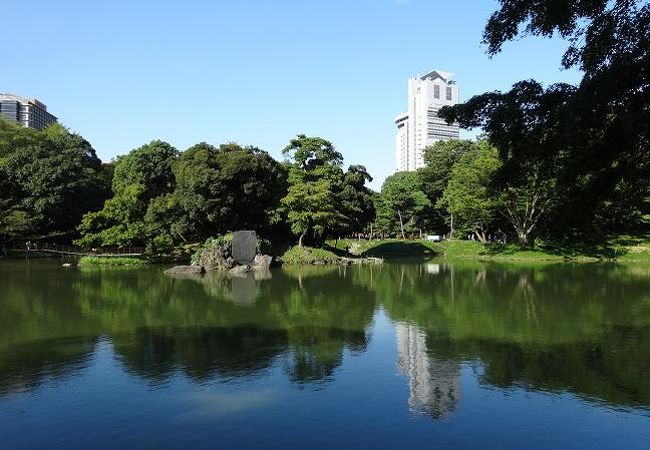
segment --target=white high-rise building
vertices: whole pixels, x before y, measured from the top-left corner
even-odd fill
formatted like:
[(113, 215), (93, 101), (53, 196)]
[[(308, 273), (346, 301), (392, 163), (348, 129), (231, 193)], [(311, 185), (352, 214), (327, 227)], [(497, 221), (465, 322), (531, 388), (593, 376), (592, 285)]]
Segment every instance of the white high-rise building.
[(424, 75), (408, 79), (408, 110), (395, 118), (395, 123), (397, 127), (396, 144), (396, 171), (412, 171), (424, 166), (423, 155), (424, 148), (440, 140), (459, 139), (459, 127), (455, 124), (447, 125), (445, 121), (436, 115), (442, 106), (458, 104), (459, 98), (459, 91), (455, 81), (451, 80), (452, 74), (438, 70), (434, 70)]

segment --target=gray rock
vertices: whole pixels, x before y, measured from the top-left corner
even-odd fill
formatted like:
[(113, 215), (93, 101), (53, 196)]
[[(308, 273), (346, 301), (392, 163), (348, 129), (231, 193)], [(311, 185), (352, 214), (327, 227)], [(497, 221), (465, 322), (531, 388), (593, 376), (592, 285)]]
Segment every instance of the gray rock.
[(257, 240), (255, 231), (245, 230), (242, 230), (233, 232), (232, 249), (232, 257), (238, 264), (247, 265), (252, 263), (256, 254), (256, 246)]
[(203, 267), (199, 266), (176, 266), (171, 268), (164, 271), (165, 274), (201, 274), (205, 271)]
[(251, 265), (252, 268), (256, 270), (263, 270), (267, 269), (271, 266), (273, 259), (271, 256), (267, 255), (256, 255)]
[(229, 274), (237, 275), (238, 274), (243, 274), (247, 273), (250, 269), (250, 266), (246, 265), (240, 265), (242, 266), (237, 266), (229, 270)]

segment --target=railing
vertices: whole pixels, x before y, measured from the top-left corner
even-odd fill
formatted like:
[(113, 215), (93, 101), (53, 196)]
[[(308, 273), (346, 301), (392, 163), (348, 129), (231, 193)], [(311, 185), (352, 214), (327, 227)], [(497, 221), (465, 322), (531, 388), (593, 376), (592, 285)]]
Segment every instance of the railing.
[(136, 256), (141, 255), (144, 251), (144, 247), (106, 247), (88, 248), (72, 245), (67, 245), (37, 242), (26, 242), (21, 245), (14, 245), (14, 250), (18, 250), (27, 251), (73, 255), (109, 256)]

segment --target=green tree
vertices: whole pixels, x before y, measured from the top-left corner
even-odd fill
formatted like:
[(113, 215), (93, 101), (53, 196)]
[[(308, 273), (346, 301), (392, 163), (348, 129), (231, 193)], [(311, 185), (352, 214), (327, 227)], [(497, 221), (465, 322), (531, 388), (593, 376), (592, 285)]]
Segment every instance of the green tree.
[[(491, 56), (500, 52), (503, 44), (523, 33), (549, 37), (556, 33), (570, 41), (561, 63), (566, 68), (577, 67), (585, 74), (577, 86), (558, 84), (545, 88), (533, 80), (516, 83), (508, 93), (490, 92), (473, 98), (464, 104), (441, 110), (441, 115), (466, 127), (482, 127), (501, 154), (503, 188), (527, 199), (520, 204), (532, 203), (536, 197), (545, 210), (542, 215), (550, 232), (565, 236), (574, 230), (582, 232), (602, 230), (603, 225), (621, 223), (621, 220), (600, 220), (614, 214), (634, 210), (639, 213), (625, 216), (642, 218), (650, 188), (647, 180), (650, 175), (649, 129), (650, 117), (650, 87), (646, 70), (650, 65), (650, 6), (646, 1), (618, 0), (609, 2), (584, 0), (548, 3), (529, 0), (501, 0), (499, 10), (492, 15), (485, 29), (484, 40)], [(628, 209), (609, 208), (625, 196)]]
[(342, 154), (336, 151), (332, 143), (320, 137), (308, 137), (303, 134), (299, 134), (297, 138), (291, 139), (289, 143), (283, 150), (283, 155), (290, 156), (296, 166), (306, 172), (318, 174), (325, 168), (336, 167), (341, 167), (343, 160)]
[(474, 148), (463, 154), (453, 168), (448, 184), (440, 201), (455, 218), (456, 226), (464, 231), (473, 233), (481, 243), (486, 243), (489, 226), (494, 219), (500, 202), (490, 189), (494, 175), (500, 166), (500, 162), (497, 150), (484, 140)]
[(439, 141), (425, 148), (423, 157), (425, 165), (417, 171), (422, 186), (422, 190), (431, 202), (431, 206), (425, 214), (428, 220), (429, 227), (435, 229), (445, 229), (447, 226), (446, 221), (448, 213), (445, 209), (441, 207), (439, 202), (450, 179), (453, 167), (460, 158), (469, 151), (476, 148), (476, 143), (469, 140), (463, 140), (453, 139), (446, 141)]
[(191, 224), (191, 229), (185, 231), (183, 240), (203, 240), (210, 236), (238, 229), (255, 229), (263, 233), (268, 232), (273, 222), (277, 221), (277, 211), (280, 205), (280, 200), (287, 192), (286, 170), (266, 152), (254, 147), (243, 147), (234, 143), (222, 145), (218, 148), (201, 142), (182, 153), (173, 168), (176, 178), (177, 187), (175, 192), (176, 200), (185, 213), (181, 221)]
[(398, 220), (400, 233), (403, 239), (405, 238), (405, 226), (409, 223), (416, 224), (419, 214), (432, 204), (422, 191), (419, 179), (415, 172), (399, 172), (387, 178), (382, 186), (381, 193), (382, 198), (381, 205), (382, 211), (377, 214), (382, 216), (382, 220), (389, 222), (388, 217), (392, 216), (394, 222), (395, 216)]
[(43, 131), (31, 130), (0, 119), (0, 217), (0, 242), (18, 238), (31, 239), (45, 237), (72, 235), (83, 214), (100, 208), (108, 193), (109, 170), (102, 165), (93, 148), (83, 137), (70, 132), (61, 125), (55, 125)]
[(476, 143), (469, 140), (461, 140), (454, 139), (446, 141), (439, 141), (425, 148), (423, 157), (425, 166), (417, 170), (420, 178), (423, 192), (425, 192), (432, 203), (436, 203), (442, 196), (451, 177), (453, 167), (464, 154), (476, 148)]
[(288, 193), (282, 200), (282, 204), (287, 208), (287, 217), (293, 233), (298, 236), (298, 245), (302, 247), (304, 238), (309, 233), (313, 233), (317, 236), (323, 235), (328, 228), (336, 225), (342, 218), (336, 210), (328, 180), (309, 181), (302, 179), (296, 173), (290, 173)]
[(292, 231), (298, 238), (298, 245), (302, 247), (305, 237), (310, 235), (321, 237), (329, 230), (345, 227), (346, 217), (335, 207), (336, 195), (342, 190), (343, 182), (343, 173), (341, 167), (343, 158), (330, 142), (318, 137), (308, 137), (302, 134), (291, 140), (283, 150), (284, 157), (290, 157), (292, 161), (288, 166), (288, 181), (289, 185), (287, 194), (281, 201)]
[(344, 232), (359, 233), (363, 232), (370, 223), (374, 220), (375, 214), (375, 210), (373, 200), (373, 191), (365, 185), (366, 181), (372, 181), (372, 177), (368, 173), (364, 165), (351, 165), (343, 176), (342, 188), (338, 195), (341, 212), (346, 217), (345, 224), (340, 231)]
[(118, 246), (147, 244), (147, 227), (145, 217), (151, 201), (158, 197), (173, 192), (175, 183), (172, 165), (178, 156), (178, 151), (166, 142), (157, 140), (133, 150), (127, 155), (118, 157), (115, 166), (112, 187), (114, 196), (106, 201), (102, 210), (86, 214), (78, 228), (82, 236), (77, 242), (85, 246), (106, 245)]

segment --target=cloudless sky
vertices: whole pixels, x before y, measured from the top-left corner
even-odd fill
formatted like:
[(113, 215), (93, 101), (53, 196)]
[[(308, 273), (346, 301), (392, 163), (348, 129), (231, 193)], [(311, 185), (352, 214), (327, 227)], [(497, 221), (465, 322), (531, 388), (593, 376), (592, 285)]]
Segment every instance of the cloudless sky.
[(483, 27), (498, 3), (491, 0), (307, 0), (167, 1), (123, 0), (101, 1), (48, 0), (2, 1), (0, 12), (3, 28), (0, 91), (40, 99), (65, 126), (87, 138), (105, 162), (153, 139), (163, 139), (182, 150), (203, 140), (216, 145), (230, 141), (259, 146), (280, 160), (282, 147), (296, 134), (318, 135), (332, 141), (345, 158), (345, 164), (365, 164), (375, 179), (372, 185), (378, 190), (384, 178), (394, 172), (394, 117), (406, 108), (407, 78), (436, 69), (455, 73), (462, 100), (489, 90), (506, 90), (516, 81), (532, 78), (548, 84), (559, 81), (576, 83), (581, 75), (576, 71), (560, 70), (560, 58), (567, 44), (559, 39), (525, 38), (506, 45), (502, 53), (489, 60), (481, 43)]

